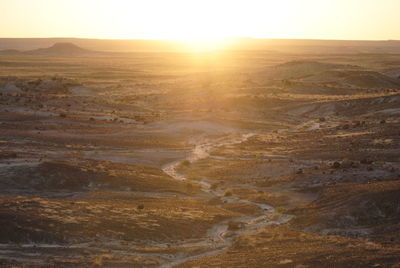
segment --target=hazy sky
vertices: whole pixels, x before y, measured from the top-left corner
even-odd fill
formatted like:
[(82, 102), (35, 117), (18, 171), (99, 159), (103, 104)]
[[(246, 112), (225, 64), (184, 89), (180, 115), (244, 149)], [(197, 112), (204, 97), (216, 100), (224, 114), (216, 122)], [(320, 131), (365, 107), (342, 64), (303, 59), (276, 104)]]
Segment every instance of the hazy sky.
[(400, 0), (198, 0), (59, 0), (0, 0), (0, 37), (66, 37), (150, 39), (170, 39), (228, 37), (287, 38), (338, 39), (400, 39)]

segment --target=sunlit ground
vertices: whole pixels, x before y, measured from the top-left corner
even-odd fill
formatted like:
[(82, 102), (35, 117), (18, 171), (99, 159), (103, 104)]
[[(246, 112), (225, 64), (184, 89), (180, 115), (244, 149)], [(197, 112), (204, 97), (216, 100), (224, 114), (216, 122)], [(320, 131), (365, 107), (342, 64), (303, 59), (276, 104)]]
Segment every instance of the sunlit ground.
[(220, 50), (226, 48), (230, 42), (228, 39), (222, 38), (190, 38), (182, 41), (183, 44), (183, 48), (192, 51), (200, 52), (209, 51)]

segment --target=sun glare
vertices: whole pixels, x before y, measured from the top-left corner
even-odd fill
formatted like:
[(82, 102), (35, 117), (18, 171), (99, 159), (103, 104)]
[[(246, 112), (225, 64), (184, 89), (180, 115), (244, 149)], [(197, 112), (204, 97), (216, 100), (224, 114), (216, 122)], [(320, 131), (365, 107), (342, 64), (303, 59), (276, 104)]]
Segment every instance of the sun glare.
[[(378, 4), (373, 0), (300, 0), (145, 0), (84, 0), (0, 0), (0, 8), (3, 17), (0, 21), (0, 35), (4, 37), (71, 37), (109, 39), (143, 39), (188, 40), (186, 44), (197, 49), (217, 49), (225, 43), (220, 40), (241, 37), (290, 39), (367, 39), (376, 40), (400, 38), (398, 27), (398, 0), (382, 0), (383, 4)], [(363, 12), (358, 12), (361, 5)]]
[(205, 0), (196, 2), (175, 0), (165, 3), (161, 3), (161, 7), (157, 11), (153, 11), (155, 20), (148, 20), (143, 27), (145, 34), (144, 38), (166, 39), (181, 40), (186, 47), (195, 50), (213, 50), (222, 48), (226, 43), (228, 38), (243, 36), (249, 34), (243, 29), (251, 29), (252, 19), (247, 16), (242, 4), (238, 5), (233, 1), (228, 1), (224, 0), (216, 1)]
[(227, 39), (221, 38), (212, 38), (208, 37), (210, 38), (191, 38), (183, 40), (183, 44), (184, 48), (185, 48), (192, 51), (208, 51), (221, 49), (225, 47), (228, 43)]

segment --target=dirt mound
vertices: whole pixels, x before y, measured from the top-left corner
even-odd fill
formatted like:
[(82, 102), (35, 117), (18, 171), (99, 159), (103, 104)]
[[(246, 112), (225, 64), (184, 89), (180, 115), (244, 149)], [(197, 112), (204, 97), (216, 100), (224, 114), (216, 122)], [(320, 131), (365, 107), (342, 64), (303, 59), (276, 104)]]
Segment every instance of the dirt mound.
[(82, 48), (72, 43), (56, 43), (51, 47), (47, 48), (43, 48), (31, 51), (27, 53), (34, 54), (83, 54), (92, 53), (92, 51)]
[(3, 93), (10, 93), (8, 94), (20, 93), (22, 92), (20, 88), (14, 84), (12, 83), (7, 83), (9, 84), (4, 85), (6, 86), (0, 87), (0, 92)]
[(98, 179), (99, 175), (104, 179), (105, 175), (85, 171), (80, 168), (60, 163), (44, 162), (37, 165), (28, 165), (15, 168), (11, 165), (2, 172), (2, 176), (1, 187), (3, 192), (25, 191), (29, 192), (68, 191), (81, 191), (87, 188), (90, 182), (89, 178), (92, 180)]
[(5, 50), (0, 50), (0, 55), (17, 55), (22, 53), (21, 51), (14, 49), (7, 49)]
[(398, 208), (398, 197), (400, 190), (400, 184), (397, 180), (396, 181), (382, 182), (372, 184), (352, 185), (345, 184), (341, 186), (331, 187), (326, 190), (319, 200), (302, 209), (296, 211), (297, 216), (292, 223), (306, 231), (323, 235), (339, 235), (351, 237), (356, 237), (374, 234), (377, 236), (382, 235), (389, 235), (400, 230)]
[[(368, 117), (373, 115), (376, 119), (376, 120), (380, 120), (394, 116), (397, 116), (400, 112), (399, 106), (400, 102), (400, 94), (393, 94), (395, 95), (388, 96), (374, 97), (361, 99), (351, 100), (345, 100), (336, 102), (336, 111), (338, 115), (344, 115), (348, 117), (357, 116), (364, 116)], [(380, 126), (381, 128), (384, 126)]]
[[(135, 191), (174, 192), (191, 193), (196, 189), (187, 189), (185, 183), (176, 182), (163, 173), (160, 169), (144, 166), (137, 166), (105, 162), (93, 166), (90, 162), (81, 165), (62, 162), (48, 161), (50, 162), (43, 162), (15, 164), (11, 163), (5, 166), (0, 174), (2, 178), (0, 182), (0, 193), (15, 193), (20, 192), (34, 194), (43, 193), (46, 197), (48, 194), (70, 192), (84, 192), (95, 189), (106, 189), (114, 191)], [(147, 180), (150, 175), (153, 180)], [(140, 174), (137, 173), (140, 169)]]
[(388, 76), (396, 79), (400, 81), (400, 68), (389, 68), (391, 69), (386, 69), (381, 72)]
[(383, 88), (400, 89), (400, 81), (385, 75), (378, 72), (370, 71), (339, 70), (329, 70), (327, 71), (323, 71), (303, 79), (303, 81), (311, 82), (324, 83), (329, 83), (334, 85), (346, 87), (361, 88), (371, 88), (378, 89)]
[(272, 67), (268, 69), (264, 72), (264, 78), (272, 79), (276, 80), (277, 79), (297, 79), (323, 71), (335, 69), (353, 69), (357, 68), (356, 66), (327, 63), (323, 63), (315, 61), (291, 61)]

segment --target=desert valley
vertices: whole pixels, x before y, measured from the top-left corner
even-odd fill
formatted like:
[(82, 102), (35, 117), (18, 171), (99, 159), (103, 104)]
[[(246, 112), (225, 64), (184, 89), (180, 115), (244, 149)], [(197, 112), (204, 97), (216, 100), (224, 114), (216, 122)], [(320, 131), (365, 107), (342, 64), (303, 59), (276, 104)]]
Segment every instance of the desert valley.
[(264, 49), (258, 44), (256, 49), (237, 48), (223, 51), (185, 52), (156, 50), (131, 52), (105, 50), (106, 44), (95, 46), (87, 40), (45, 40), (32, 44), (5, 39), (1, 42), (0, 62), (0, 267), (351, 267), (400, 267), (400, 44), (396, 42), (368, 43), (359, 42), (342, 44), (333, 43), (275, 45)]

